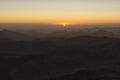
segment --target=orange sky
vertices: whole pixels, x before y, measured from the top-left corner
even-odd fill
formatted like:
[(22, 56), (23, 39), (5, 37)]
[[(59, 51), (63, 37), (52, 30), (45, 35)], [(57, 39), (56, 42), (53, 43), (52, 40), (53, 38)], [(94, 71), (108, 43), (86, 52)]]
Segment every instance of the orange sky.
[(61, 23), (78, 24), (84, 24), (109, 23), (120, 23), (120, 0), (98, 0), (100, 1), (92, 0), (56, 0), (50, 0), (52, 1), (44, 0), (0, 0), (0, 23), (48, 23), (57, 24)]

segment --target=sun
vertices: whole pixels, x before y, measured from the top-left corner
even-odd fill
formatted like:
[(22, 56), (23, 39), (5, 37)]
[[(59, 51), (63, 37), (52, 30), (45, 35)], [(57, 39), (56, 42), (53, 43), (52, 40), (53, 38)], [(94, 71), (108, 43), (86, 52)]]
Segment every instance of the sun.
[(66, 27), (71, 23), (65, 22), (57, 22), (59, 23), (55, 23), (53, 24), (57, 24), (64, 27)]
[(64, 23), (60, 23), (65, 27), (70, 23), (66, 22), (62, 22)]
[(64, 22), (63, 26), (66, 27), (66, 24)]

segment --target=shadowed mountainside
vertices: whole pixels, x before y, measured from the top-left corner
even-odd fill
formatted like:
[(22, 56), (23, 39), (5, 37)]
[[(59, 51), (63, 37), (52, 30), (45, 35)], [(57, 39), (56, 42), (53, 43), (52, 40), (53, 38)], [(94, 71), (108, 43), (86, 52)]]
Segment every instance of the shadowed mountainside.
[(116, 67), (112, 68), (108, 68), (104, 69), (106, 68), (96, 69), (84, 69), (74, 73), (67, 75), (61, 76), (63, 77), (52, 78), (49, 80), (120, 80), (120, 74), (118, 69), (115, 70)]
[[(6, 30), (1, 30), (0, 33), (0, 79), (3, 80), (111, 80), (116, 79), (114, 80), (119, 80), (120, 72), (120, 41), (119, 32), (120, 28), (116, 27), (118, 28), (87, 28), (83, 30), (74, 30), (62, 29), (52, 30), (52, 29), (49, 31), (44, 29), (40, 30), (26, 31), (28, 29), (22, 31)], [(39, 28), (38, 25), (37, 28)]]
[[(0, 73), (2, 76), (0, 77), (1, 79), (10, 80), (39, 80), (50, 79), (61, 80), (59, 79), (68, 80), (79, 80), (77, 79), (86, 80), (101, 80), (101, 78), (99, 79), (89, 79), (88, 77), (93, 77), (93, 78), (102, 70), (95, 71), (97, 70), (91, 70), (91, 68), (93, 69), (100, 68), (104, 68), (109, 67), (107, 68), (116, 67), (116, 65), (119, 69), (120, 58), (119, 60), (120, 54), (119, 55), (120, 49), (120, 39), (118, 38), (99, 37), (87, 36), (77, 36), (75, 37), (68, 37), (70, 38), (60, 37), (46, 38), (33, 40), (31, 41), (17, 41), (9, 39), (1, 39), (0, 42), (0, 54), (1, 60), (0, 67), (1, 71)], [(92, 75), (85, 78), (79, 76), (84, 75), (84, 73), (86, 77), (88, 74), (92, 74)], [(106, 71), (105, 74), (109, 74), (112, 75), (108, 70), (108, 73)], [(79, 71), (84, 68), (88, 69), (87, 70)], [(119, 71), (115, 73), (115, 74), (119, 74)], [(77, 72), (79, 73), (74, 73)], [(72, 75), (67, 75), (70, 74)], [(62, 76), (64, 77), (59, 77)]]
[(31, 36), (18, 32), (9, 30), (1, 30), (0, 33), (0, 39), (5, 39), (19, 41), (26, 41), (33, 40)]

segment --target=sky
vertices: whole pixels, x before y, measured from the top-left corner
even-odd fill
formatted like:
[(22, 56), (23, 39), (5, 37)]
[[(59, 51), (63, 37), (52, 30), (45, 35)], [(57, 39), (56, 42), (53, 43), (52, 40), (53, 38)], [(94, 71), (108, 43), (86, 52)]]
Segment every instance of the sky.
[(69, 23), (73, 24), (78, 23), (82, 24), (97, 23), (120, 23), (120, 0), (0, 0), (0, 23), (67, 23), (65, 24)]

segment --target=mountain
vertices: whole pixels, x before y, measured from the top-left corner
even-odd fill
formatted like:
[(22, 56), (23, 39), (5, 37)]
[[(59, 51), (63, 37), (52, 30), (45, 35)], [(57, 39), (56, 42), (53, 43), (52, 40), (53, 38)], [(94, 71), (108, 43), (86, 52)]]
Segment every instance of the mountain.
[[(98, 73), (104, 73), (104, 70), (103, 72), (99, 72), (102, 70), (95, 71), (89, 70), (81, 71), (81, 69), (86, 68), (92, 68), (111, 67), (116, 66), (119, 68), (120, 68), (120, 64), (119, 66), (120, 60), (120, 39), (116, 38), (99, 37), (85, 36), (77, 36), (79, 37), (75, 37), (64, 39), (62, 38), (58, 39), (52, 38), (44, 39), (43, 41), (37, 40), (29, 42), (23, 42), (15, 41), (5, 44), (7, 42), (0, 43), (0, 51), (1, 55), (0, 59), (0, 74), (3, 74), (2, 79), (0, 76), (0, 80), (48, 80), (100, 80), (99, 77), (99, 75)], [(111, 71), (107, 73), (105, 70), (105, 75), (111, 76), (110, 75), (112, 74)], [(4, 33), (5, 35), (5, 32), (9, 32), (10, 34), (14, 34), (10, 31), (4, 31)], [(98, 75), (98, 78), (96, 78), (95, 77), (97, 76), (97, 73)], [(87, 79), (86, 78), (86, 77), (91, 77)], [(11, 57), (13, 55), (16, 57)], [(94, 77), (95, 79), (90, 79)], [(100, 74), (101, 77), (103, 75), (101, 74)], [(11, 79), (6, 79), (6, 78), (10, 78)], [(49, 79), (49, 78), (53, 78), (54, 79)], [(115, 74), (114, 71), (113, 74)], [(115, 76), (113, 75), (112, 75), (113, 77)], [(73, 73), (76, 72), (78, 73)], [(111, 79), (106, 79), (109, 80)]]
[(99, 69), (86, 69), (80, 70), (74, 73), (62, 76), (63, 77), (52, 78), (49, 80), (119, 80), (120, 78), (120, 73), (119, 75), (120, 71), (120, 70), (117, 69), (117, 70), (111, 68), (105, 69), (106, 68), (102, 69), (103, 68)]
[(100, 29), (102, 30), (98, 30), (93, 32), (87, 35), (98, 37), (118, 37), (117, 34), (115, 34), (112, 32), (104, 30)]
[(1, 30), (0, 33), (0, 39), (7, 39), (19, 41), (27, 41), (32, 40), (32, 37), (29, 36), (21, 33), (19, 32), (7, 30)]

